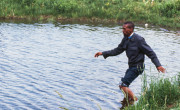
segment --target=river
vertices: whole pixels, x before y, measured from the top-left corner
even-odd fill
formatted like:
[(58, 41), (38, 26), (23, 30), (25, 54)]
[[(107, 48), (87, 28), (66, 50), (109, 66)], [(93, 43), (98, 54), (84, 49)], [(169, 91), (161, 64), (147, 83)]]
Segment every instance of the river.
[[(127, 58), (125, 53), (114, 57), (110, 57), (106, 59), (102, 57), (94, 58), (94, 54), (99, 51), (109, 50), (117, 47), (123, 37), (121, 25), (86, 24), (70, 23), (36, 23), (28, 24), (24, 23), (2, 22), (0, 24), (0, 109), (5, 110), (56, 110), (63, 107), (72, 110), (96, 110), (100, 109), (105, 110), (117, 110), (122, 106), (119, 102), (123, 99), (123, 95), (118, 87), (118, 83), (128, 67), (127, 62)], [(156, 53), (162, 65), (166, 68), (167, 72), (164, 74), (159, 74), (149, 58), (147, 56), (145, 61), (146, 69), (146, 73), (148, 76), (157, 75), (164, 77), (175, 77), (180, 71), (180, 37), (176, 32), (154, 27), (148, 28), (138, 26), (134, 29), (136, 33), (144, 37), (148, 43)], [(142, 76), (139, 76), (132, 84), (130, 87), (137, 96), (141, 94)]]

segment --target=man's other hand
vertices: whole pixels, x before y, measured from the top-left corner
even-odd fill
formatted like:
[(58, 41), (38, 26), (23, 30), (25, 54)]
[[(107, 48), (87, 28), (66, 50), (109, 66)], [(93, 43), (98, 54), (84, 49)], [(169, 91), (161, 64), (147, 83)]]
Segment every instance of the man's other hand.
[(160, 71), (163, 73), (165, 73), (165, 68), (162, 67), (162, 66), (158, 66), (160, 67), (157, 67), (157, 69), (160, 73)]
[(99, 53), (96, 53), (94, 57), (99, 57), (97, 56), (102, 55), (102, 52), (97, 52)]

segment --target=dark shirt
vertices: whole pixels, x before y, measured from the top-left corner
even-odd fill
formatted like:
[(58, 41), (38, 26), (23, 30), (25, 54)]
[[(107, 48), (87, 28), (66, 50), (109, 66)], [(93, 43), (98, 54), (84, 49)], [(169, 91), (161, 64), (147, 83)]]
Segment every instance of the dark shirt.
[(135, 33), (134, 33), (130, 39), (127, 38), (129, 37), (124, 37), (121, 42), (118, 46), (117, 48), (107, 51), (102, 52), (103, 55), (105, 59), (110, 56), (115, 56), (120, 54), (125, 51), (126, 51), (126, 54), (128, 58), (128, 63), (129, 67), (137, 67), (139, 65), (144, 65), (145, 54), (146, 55), (147, 55), (155, 65), (157, 67), (161, 66), (161, 65), (155, 53), (147, 43), (146, 43), (144, 38)]

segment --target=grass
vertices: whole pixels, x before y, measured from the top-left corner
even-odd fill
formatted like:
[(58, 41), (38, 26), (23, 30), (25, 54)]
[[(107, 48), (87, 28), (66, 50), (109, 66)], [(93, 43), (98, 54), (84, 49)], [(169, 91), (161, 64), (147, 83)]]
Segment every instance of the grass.
[(132, 106), (126, 107), (125, 110), (164, 110), (175, 109), (175, 110), (180, 108), (180, 72), (178, 77), (171, 78), (159, 79), (152, 79), (150, 85), (149, 83), (149, 88), (147, 85), (147, 78), (145, 74), (143, 87), (142, 89), (142, 93), (138, 102), (138, 103)]
[(81, 18), (100, 20), (106, 21), (110, 20), (117, 21), (123, 21), (130, 20), (136, 22), (150, 23), (150, 24), (166, 26), (167, 27), (171, 27), (180, 28), (180, 1), (178, 0), (153, 0), (156, 2), (151, 2), (151, 0), (1, 0), (0, 3), (0, 17), (5, 19), (10, 18), (35, 18), (39, 20), (53, 18), (54, 20), (70, 18), (71, 19), (77, 19)]

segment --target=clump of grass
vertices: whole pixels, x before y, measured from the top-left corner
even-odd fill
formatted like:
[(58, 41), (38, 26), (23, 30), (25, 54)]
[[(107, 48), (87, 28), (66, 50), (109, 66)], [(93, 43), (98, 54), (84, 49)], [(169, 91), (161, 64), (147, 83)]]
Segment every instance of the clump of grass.
[(147, 87), (147, 83), (146, 76), (144, 82), (145, 86), (143, 86), (142, 93), (139, 100), (137, 104), (133, 106), (127, 107), (124, 109), (133, 110), (158, 110), (156, 109), (160, 110), (169, 109), (169, 108), (174, 106), (176, 109), (176, 107), (178, 108), (180, 107), (179, 102), (180, 104), (180, 72), (178, 76), (178, 77), (171, 78), (159, 79), (152, 79), (150, 85), (149, 83), (149, 87)]

